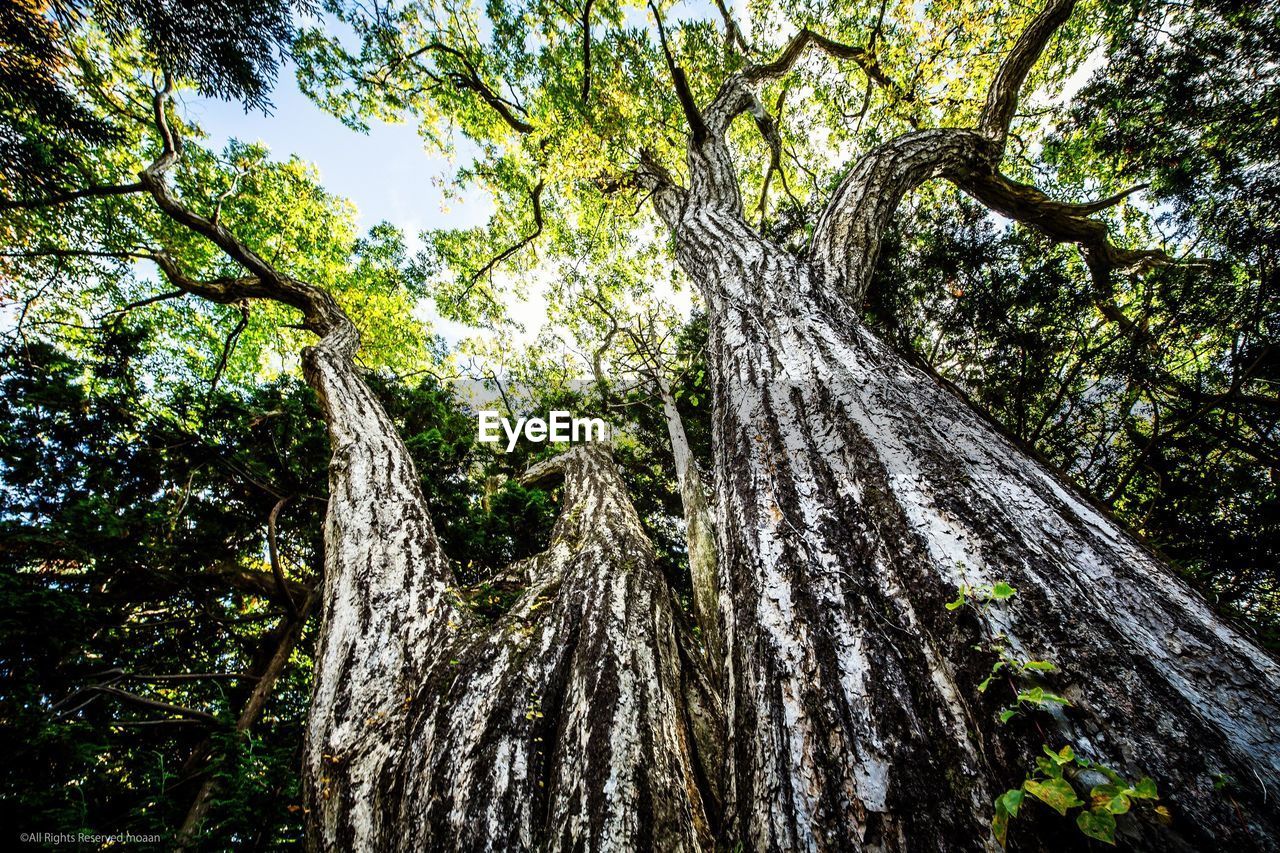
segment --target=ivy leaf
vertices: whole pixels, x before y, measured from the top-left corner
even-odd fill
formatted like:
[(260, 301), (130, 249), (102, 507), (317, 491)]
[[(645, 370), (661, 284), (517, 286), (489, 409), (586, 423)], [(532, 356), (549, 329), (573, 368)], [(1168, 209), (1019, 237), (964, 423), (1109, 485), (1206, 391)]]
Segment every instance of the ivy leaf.
[(1074, 789), (1068, 781), (1059, 777), (1041, 781), (1035, 780), (1029, 780), (1024, 783), (1024, 789), (1030, 794), (1065, 816), (1070, 808), (1083, 805), (1083, 801), (1079, 800)]
[(993, 600), (1005, 600), (1013, 597), (1016, 593), (1016, 589), (1004, 581), (999, 581), (994, 584), (991, 591), (990, 598)]
[(1128, 791), (1129, 796), (1138, 799), (1158, 799), (1158, 795), (1156, 786), (1153, 780), (1148, 777), (1143, 777), (1139, 782)]
[(1045, 690), (1039, 686), (1027, 691), (1020, 692), (1017, 697), (1017, 701), (1040, 706), (1055, 704), (1067, 706), (1071, 704), (1066, 698)]
[(958, 592), (957, 598), (953, 601), (946, 604), (945, 606), (948, 611), (953, 611), (958, 609), (966, 603), (965, 589), (961, 587)]
[(1043, 660), (1031, 660), (1022, 664), (1023, 669), (1045, 672), (1051, 672), (1056, 670), (1056, 666), (1052, 662)]
[(1116, 827), (1116, 822), (1112, 813), (1105, 809), (1093, 809), (1081, 812), (1077, 817), (1077, 825), (1082, 833), (1090, 837), (1114, 846), (1114, 835)]
[(1007, 811), (1010, 816), (1016, 817), (1023, 801), (1024, 797), (1024, 791), (1020, 788), (1015, 788), (1007, 791), (998, 798), (997, 803)]
[(1104, 809), (1113, 814), (1123, 814), (1130, 810), (1131, 803), (1129, 795), (1117, 785), (1111, 784), (1094, 786), (1090, 792), (1092, 809)]
[(999, 844), (1003, 847), (1006, 843), (1009, 815), (999, 805), (998, 799), (996, 811), (991, 821), (991, 827), (993, 835)]
[(1013, 708), (1006, 708), (999, 714), (999, 719), (1002, 724), (1006, 723), (1020, 712)]

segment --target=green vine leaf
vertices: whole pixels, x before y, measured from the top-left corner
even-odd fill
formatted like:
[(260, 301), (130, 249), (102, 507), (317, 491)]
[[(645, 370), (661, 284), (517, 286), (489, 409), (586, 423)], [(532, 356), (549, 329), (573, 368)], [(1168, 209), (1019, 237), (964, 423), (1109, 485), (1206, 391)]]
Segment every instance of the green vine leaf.
[(991, 822), (991, 828), (994, 836), (997, 841), (1002, 847), (1006, 845), (1006, 841), (1008, 828), (1009, 814), (1000, 807), (998, 799), (997, 806)]
[(1004, 808), (1010, 816), (1016, 817), (1024, 799), (1024, 791), (1020, 788), (1015, 788), (1007, 791), (997, 799), (998, 804)]
[(1138, 799), (1158, 799), (1158, 795), (1156, 785), (1152, 779), (1148, 777), (1143, 777), (1139, 782), (1128, 791), (1129, 796)]
[(1025, 791), (1065, 816), (1069, 809), (1085, 804), (1077, 796), (1075, 790), (1067, 780), (1059, 776), (1041, 781), (1029, 780), (1024, 783)]
[(1006, 600), (1012, 597), (1016, 594), (1016, 589), (1004, 581), (998, 581), (993, 586), (990, 594), (990, 598), (997, 601)]
[(1122, 814), (1129, 811), (1131, 804), (1130, 797), (1126, 791), (1113, 784), (1094, 786), (1090, 793), (1092, 808), (1097, 809), (1105, 809), (1113, 814)]
[(1083, 834), (1113, 846), (1115, 845), (1114, 837), (1116, 826), (1116, 820), (1112, 813), (1106, 809), (1092, 809), (1081, 812), (1077, 817), (1077, 826)]
[(1040, 687), (1035, 687), (1029, 690), (1018, 693), (1017, 702), (1042, 706), (1052, 704), (1067, 706), (1071, 704), (1066, 698), (1045, 690)]

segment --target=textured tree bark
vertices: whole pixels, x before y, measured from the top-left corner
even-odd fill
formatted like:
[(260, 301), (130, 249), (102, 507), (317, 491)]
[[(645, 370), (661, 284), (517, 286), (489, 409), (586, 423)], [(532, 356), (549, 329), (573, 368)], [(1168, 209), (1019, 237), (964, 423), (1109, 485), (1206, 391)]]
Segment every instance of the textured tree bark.
[[(458, 602), (405, 446), (353, 364), (357, 333), (327, 293), (278, 273), (223, 228), (182, 206), (161, 180), (178, 151), (156, 100), (165, 153), (140, 178), (165, 214), (217, 245), (249, 272), (249, 278), (191, 282), (164, 252), (153, 257), (178, 287), (220, 302), (267, 297), (297, 308), (322, 341), (304, 356), (306, 372), (326, 411), (333, 446), (321, 633), (304, 771), (309, 844), (318, 849), (704, 849), (719, 841), (761, 849), (981, 850), (997, 847), (988, 826), (993, 795), (1022, 781), (1042, 743), (1066, 744), (1133, 777), (1151, 775), (1174, 810), (1172, 826), (1125, 818), (1120, 833), (1136, 850), (1276, 848), (1280, 829), (1280, 666), (1226, 623), (1116, 525), (1007, 440), (984, 418), (878, 341), (856, 318), (882, 232), (903, 193), (930, 177), (946, 177), (1022, 217), (1081, 217), (1082, 206), (1054, 213), (1033, 192), (1011, 192), (995, 171), (1022, 80), (1075, 2), (1050, 0), (1000, 66), (977, 129), (914, 132), (879, 147), (849, 171), (815, 230), (812, 258), (800, 260), (763, 240), (746, 224), (725, 130), (743, 110), (767, 117), (747, 85), (785, 72), (812, 36), (800, 36), (782, 60), (735, 74), (701, 117), (692, 106), (687, 191), (646, 158), (642, 176), (676, 239), (678, 261), (702, 289), (711, 320), (718, 559), (726, 654), (724, 818), (719, 822), (718, 762), (707, 747), (719, 730), (716, 692), (677, 639), (673, 602), (618, 474), (603, 448), (583, 446), (531, 474), (564, 473), (564, 507), (549, 550), (519, 567), (530, 586), (511, 611), (487, 626)], [(1052, 660), (1061, 671), (1044, 679), (1072, 705), (1000, 726), (996, 712), (1007, 700), (976, 689), (994, 661), (980, 641), (994, 633), (1024, 657)], [(1012, 604), (978, 613), (945, 610), (958, 585), (1017, 586)], [(1012, 838), (1024, 849), (1078, 848), (1074, 827), (1036, 828), (1029, 803)], [(1094, 230), (1066, 229), (1101, 269), (1129, 261)], [(1236, 780), (1230, 795), (1213, 788), (1222, 774)]]
[[(815, 228), (808, 257), (796, 257), (761, 238), (746, 222), (726, 130), (743, 111), (768, 118), (751, 88), (788, 70), (804, 45), (801, 36), (775, 62), (749, 67), (728, 79), (701, 116), (688, 152), (686, 189), (649, 158), (638, 175), (675, 238), (678, 261), (703, 292), (710, 318), (720, 588), (728, 590), (725, 635), (728, 650), (726, 840), (757, 849), (979, 850), (999, 847), (989, 827), (993, 797), (1029, 776), (1042, 745), (1066, 745), (1135, 779), (1152, 776), (1175, 815), (1170, 826), (1134, 814), (1121, 819), (1120, 834), (1135, 850), (1277, 848), (1280, 829), (1280, 667), (1265, 652), (1211, 613), (1204, 601), (1115, 524), (1008, 440), (989, 421), (880, 342), (860, 322), (860, 307), (883, 233), (904, 193), (930, 178), (944, 177), (1055, 238), (1079, 243), (1097, 279), (1137, 257), (1109, 245), (1105, 230), (1083, 221), (1095, 205), (1058, 205), (1031, 188), (1011, 192), (997, 169), (1022, 82), (1055, 31), (1070, 16), (1075, 0), (1049, 0), (1016, 41), (994, 78), (976, 128), (923, 130), (896, 137), (871, 151), (849, 169)], [(998, 711), (1019, 689), (978, 691), (996, 659), (983, 640), (1000, 635), (1018, 657), (1053, 661), (1060, 671), (1043, 680), (1072, 703), (999, 724)], [(1073, 824), (1027, 804), (1010, 838), (1021, 849), (1079, 848), (1083, 839)], [(1013, 602), (978, 612), (946, 610), (961, 585), (990, 586), (1001, 580), (1020, 590)], [(1214, 790), (1222, 775), (1235, 779), (1236, 792)]]
[[(1172, 828), (1121, 819), (1121, 831), (1136, 849), (1273, 846), (1280, 827), (1280, 711), (1275, 702), (1280, 670), (1269, 656), (1211, 613), (1204, 602), (1117, 526), (1009, 441), (976, 412), (892, 351), (856, 321), (855, 305), (807, 264), (760, 239), (733, 210), (692, 203), (680, 209), (676, 229), (680, 262), (701, 287), (709, 305), (715, 408), (715, 462), (721, 586), (729, 591), (726, 630), (729, 652), (727, 837), (755, 849), (990, 849), (992, 797), (1022, 782), (1043, 742), (1065, 744), (1132, 776), (1153, 776), (1176, 816)], [(1010, 646), (1027, 657), (1052, 660), (1061, 670), (1046, 682), (1073, 705), (1001, 726), (996, 712), (1013, 698), (976, 690), (996, 658), (973, 648), (985, 634), (976, 615), (945, 610), (960, 584), (988, 584), (1006, 580), (1020, 591), (1007, 607), (989, 611), (986, 630), (1008, 634)], [(1031, 832), (1016, 824), (1012, 834), (1024, 850), (1081, 844), (1076, 828)], [(1238, 808), (1213, 785), (1224, 772), (1241, 783)]]
[(549, 550), (513, 570), (526, 576), (529, 587), (511, 611), (490, 626), (465, 609), (444, 582), (445, 568), (405, 448), (348, 359), (333, 358), (323, 345), (307, 354), (308, 375), (320, 393), (330, 420), (334, 449), (328, 529), (324, 626), (319, 649), (305, 770), (311, 846), (322, 849), (704, 849), (714, 837), (703, 800), (707, 788), (685, 699), (693, 677), (676, 641), (673, 600), (607, 449), (587, 444), (530, 474), (562, 473), (565, 478), (562, 512)]
[(249, 274), (241, 278), (192, 280), (165, 251), (151, 256), (178, 288), (220, 303), (268, 298), (297, 309), (320, 342), (303, 353), (304, 372), (324, 410), (332, 449), (329, 506), (326, 518), (323, 611), (303, 771), (308, 846), (324, 850), (627, 849), (698, 850), (713, 844), (717, 785), (696, 745), (713, 743), (720, 730), (718, 699), (704, 672), (676, 639), (674, 601), (608, 450), (587, 444), (535, 468), (529, 478), (564, 475), (563, 506), (550, 549), (519, 567), (529, 586), (510, 612), (488, 625), (466, 608), (455, 590), (407, 449), (354, 362), (360, 335), (330, 293), (280, 272), (222, 226), (187, 207), (164, 182), (180, 155), (180, 141), (167, 124), (166, 107), (173, 88), (168, 82), (152, 104), (164, 147), (159, 158), (139, 175), (141, 183), (168, 217), (219, 247)]

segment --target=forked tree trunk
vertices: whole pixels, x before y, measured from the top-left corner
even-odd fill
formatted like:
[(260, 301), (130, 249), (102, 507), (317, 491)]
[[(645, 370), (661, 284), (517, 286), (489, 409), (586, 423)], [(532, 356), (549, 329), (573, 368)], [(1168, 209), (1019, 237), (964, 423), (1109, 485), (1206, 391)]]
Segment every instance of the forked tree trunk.
[[(1131, 815), (1120, 817), (1120, 834), (1140, 850), (1273, 848), (1280, 825), (1280, 670), (1269, 656), (1210, 611), (1204, 601), (1123, 531), (931, 378), (914, 368), (857, 322), (857, 311), (799, 260), (762, 240), (732, 213), (684, 208), (676, 232), (681, 263), (704, 290), (710, 313), (721, 586), (730, 591), (725, 638), (729, 648), (727, 838), (755, 849), (992, 850), (992, 799), (1031, 773), (1042, 744), (1067, 745), (1132, 777), (1152, 776), (1175, 819), (1168, 829)], [(1004, 684), (978, 692), (996, 657), (978, 648), (986, 635), (1004, 633), (1016, 654), (1057, 664), (1042, 684), (1072, 701), (1059, 711), (1026, 713), (1002, 726), (997, 712), (1015, 698)], [(1010, 832), (1019, 849), (1078, 847), (1085, 841), (1070, 820), (1036, 821), (1052, 813), (1029, 802)], [(961, 585), (989, 585), (1010, 582), (1019, 592), (984, 615), (945, 609)], [(1221, 773), (1235, 780), (1235, 791), (1215, 791)]]
[(510, 611), (491, 624), (470, 613), (446, 584), (447, 574), (409, 458), (388, 419), (347, 358), (334, 355), (323, 345), (308, 355), (308, 374), (327, 408), (334, 448), (327, 544), (325, 607), (305, 764), (310, 845), (326, 850), (523, 849), (706, 849), (715, 837), (703, 796), (709, 787), (697, 755), (695, 730), (705, 722), (688, 711), (700, 680), (677, 644), (673, 599), (607, 449), (582, 445), (530, 473), (564, 475), (563, 507), (548, 550), (511, 570), (527, 578), (528, 588)]

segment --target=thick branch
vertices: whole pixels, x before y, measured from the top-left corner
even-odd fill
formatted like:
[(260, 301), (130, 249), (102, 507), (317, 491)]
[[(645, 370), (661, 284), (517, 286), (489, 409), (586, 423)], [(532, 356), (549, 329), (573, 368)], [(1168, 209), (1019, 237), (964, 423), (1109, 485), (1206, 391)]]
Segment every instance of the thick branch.
[(173, 90), (172, 81), (167, 80), (164, 89), (157, 93), (153, 102), (154, 121), (163, 143), (160, 156), (139, 174), (140, 181), (164, 213), (178, 224), (210, 241), (250, 273), (250, 277), (203, 282), (193, 280), (183, 275), (172, 258), (161, 252), (152, 256), (175, 286), (214, 301), (227, 302), (248, 298), (268, 298), (301, 310), (308, 329), (323, 337), (341, 329), (346, 333), (333, 340), (333, 344), (341, 344), (348, 355), (353, 354), (358, 337), (346, 316), (327, 292), (282, 274), (223, 226), (193, 211), (172, 193), (165, 180), (166, 173), (179, 161), (182, 144), (168, 122), (167, 109)]
[(745, 54), (751, 52), (751, 48), (738, 24), (732, 15), (724, 0), (714, 0), (716, 7), (722, 18), (725, 29), (725, 46), (727, 51), (738, 49)]
[[(996, 173), (1021, 86), (1048, 42), (1069, 16), (1076, 0), (1049, 0), (1048, 5), (1032, 20), (1003, 61), (993, 81), (977, 129), (937, 129), (904, 134), (876, 148), (861, 159), (840, 184), (814, 230), (812, 265), (819, 278), (860, 304), (877, 258), (881, 238), (904, 194), (929, 179), (945, 176), (963, 186), (971, 185), (992, 199), (1031, 215), (1045, 215), (1046, 221), (1069, 221), (1074, 230), (1085, 229), (1085, 208), (1060, 204), (1048, 215), (1046, 196), (1031, 200), (1030, 188), (1016, 188)], [(1099, 264), (1117, 266), (1138, 261), (1118, 253), (1089, 226), (1089, 237)]]
[(655, 17), (662, 51), (680, 104), (688, 122), (694, 146), (701, 146), (708, 136), (707, 127), (698, 109), (683, 69), (678, 66), (669, 47), (661, 14), (654, 0), (650, 0), (649, 6)]
[(1089, 218), (1089, 214), (1119, 202), (1135, 189), (1093, 203), (1075, 204), (1054, 201), (1036, 187), (1014, 181), (996, 171), (955, 176), (951, 179), (964, 191), (988, 207), (1012, 219), (1034, 227), (1055, 241), (1075, 243), (1079, 246), (1100, 293), (1110, 293), (1110, 274), (1117, 269), (1132, 270), (1173, 264), (1174, 260), (1162, 250), (1132, 250), (1119, 248), (1110, 242), (1106, 224)]
[(705, 111), (710, 132), (721, 136), (736, 116), (751, 109), (756, 100), (755, 87), (783, 76), (795, 66), (811, 46), (834, 58), (853, 61), (870, 80), (882, 86), (896, 90), (897, 86), (880, 68), (871, 53), (864, 48), (842, 44), (806, 28), (797, 33), (773, 61), (747, 67), (725, 81), (717, 95)]
[(1002, 148), (1015, 112), (1022, 87), (1029, 73), (1041, 56), (1049, 40), (1067, 20), (1076, 4), (1076, 0), (1050, 0), (1046, 6), (1026, 28), (1002, 63), (988, 91), (987, 99), (979, 122), (980, 131), (993, 140)]
[(773, 126), (756, 93), (760, 85), (784, 75), (791, 70), (810, 47), (816, 47), (831, 57), (854, 61), (871, 80), (878, 84), (893, 87), (892, 81), (883, 73), (868, 50), (843, 44), (804, 28), (800, 31), (772, 61), (750, 66), (728, 78), (712, 101), (697, 119), (705, 125), (705, 133), (699, 134), (691, 118), (695, 131), (689, 153), (689, 166), (692, 195), (737, 216), (741, 216), (742, 208), (736, 171), (724, 137), (732, 121), (743, 112), (751, 112), (772, 150), (780, 146)]

